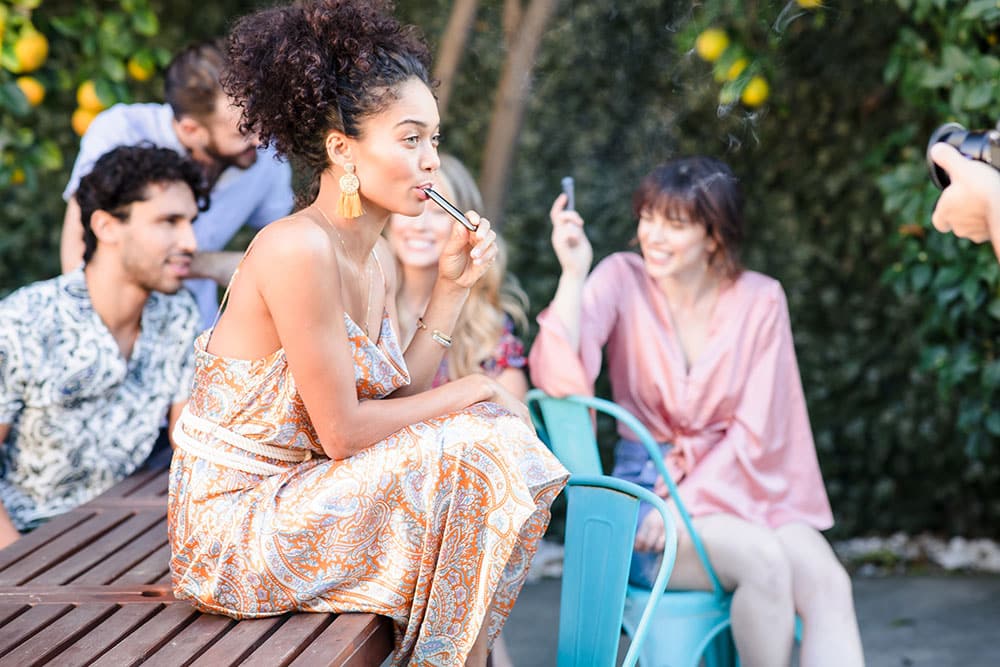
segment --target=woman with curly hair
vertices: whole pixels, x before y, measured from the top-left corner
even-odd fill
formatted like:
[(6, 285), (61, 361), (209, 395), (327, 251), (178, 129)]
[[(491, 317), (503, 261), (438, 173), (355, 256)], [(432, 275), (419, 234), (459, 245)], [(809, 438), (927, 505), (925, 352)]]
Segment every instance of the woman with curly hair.
[(392, 18), (387, 3), (364, 0), (318, 0), (259, 11), (238, 21), (229, 38), (230, 65), (223, 85), (243, 111), (243, 127), (315, 175), (299, 211), (266, 227), (256, 236), (232, 281), (224, 314), (196, 343), (196, 377), (191, 399), (176, 428), (177, 447), (170, 476), (171, 564), (175, 593), (204, 610), (246, 619), (297, 611), (377, 613), (393, 619), (397, 631), (393, 664), (482, 665), (522, 585), (530, 559), (547, 524), (550, 504), (565, 482), (566, 472), (532, 433), (524, 405), (488, 375), (473, 374), (435, 388), (431, 386), (469, 292), (498, 254), (489, 222), (472, 212), (475, 234), (455, 224), (438, 263), (438, 275), (417, 333), (403, 351), (399, 345), (394, 262), (381, 233), (391, 214), (420, 215), (436, 170), (439, 116), (428, 81), (428, 50), (411, 29)]
[[(447, 351), (434, 380), (434, 386), (477, 372), (492, 376), (517, 398), (523, 400), (528, 388), (523, 341), (514, 333), (516, 324), (523, 332), (527, 327), (526, 306), (527, 298), (514, 277), (506, 273), (506, 250), (501, 237), (496, 238), (497, 258), (472, 289), (456, 325), (451, 348)], [(454, 225), (451, 217), (440, 207), (430, 206), (419, 216), (392, 215), (385, 233), (400, 269), (399, 286), (396, 301), (403, 341), (410, 340), (418, 331), (417, 321), (426, 308), (436, 281), (438, 262)], [(482, 210), (482, 197), (471, 174), (456, 157), (443, 154), (435, 188), (462, 210)]]

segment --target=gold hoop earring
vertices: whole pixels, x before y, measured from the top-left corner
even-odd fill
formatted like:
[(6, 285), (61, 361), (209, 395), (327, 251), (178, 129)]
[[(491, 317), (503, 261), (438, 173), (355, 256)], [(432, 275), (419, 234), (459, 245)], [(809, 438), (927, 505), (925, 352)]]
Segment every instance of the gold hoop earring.
[(339, 182), (341, 193), (338, 201), (337, 212), (341, 217), (352, 219), (361, 216), (364, 212), (361, 202), (359, 191), (360, 181), (355, 173), (355, 168), (354, 164), (349, 162), (344, 164), (345, 174), (340, 177)]

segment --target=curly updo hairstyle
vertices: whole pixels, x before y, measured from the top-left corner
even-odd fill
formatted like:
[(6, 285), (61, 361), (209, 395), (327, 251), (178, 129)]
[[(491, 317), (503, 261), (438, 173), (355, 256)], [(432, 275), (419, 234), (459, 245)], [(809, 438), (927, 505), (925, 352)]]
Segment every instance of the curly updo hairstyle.
[(431, 87), (429, 73), (430, 51), (414, 26), (403, 25), (392, 16), (392, 3), (384, 0), (305, 0), (291, 5), (264, 9), (239, 19), (227, 39), (228, 67), (222, 78), (222, 87), (242, 110), (241, 131), (256, 133), (265, 146), (271, 145), (310, 177), (308, 192), (298, 194), (297, 206), (309, 205), (317, 194), (320, 173), (329, 165), (324, 138), (333, 129), (352, 137), (360, 137), (361, 120), (378, 113), (397, 99), (397, 86), (414, 76)]

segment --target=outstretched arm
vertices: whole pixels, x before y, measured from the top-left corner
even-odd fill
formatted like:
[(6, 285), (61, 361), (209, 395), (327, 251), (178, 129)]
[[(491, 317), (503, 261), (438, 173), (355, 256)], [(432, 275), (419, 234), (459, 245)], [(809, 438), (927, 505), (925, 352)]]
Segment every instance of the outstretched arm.
[(976, 243), (991, 241), (998, 260), (1000, 260), (1000, 173), (993, 167), (982, 162), (966, 158), (953, 147), (939, 142), (931, 148), (931, 158), (947, 172), (951, 182), (940, 195), (932, 217), (933, 224), (941, 232), (953, 231), (957, 236), (969, 239)]

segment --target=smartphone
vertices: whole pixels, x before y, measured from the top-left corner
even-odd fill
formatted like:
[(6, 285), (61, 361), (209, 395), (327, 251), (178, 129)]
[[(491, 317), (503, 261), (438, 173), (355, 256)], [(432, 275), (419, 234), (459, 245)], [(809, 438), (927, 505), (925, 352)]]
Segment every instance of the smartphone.
[(461, 224), (469, 230), (473, 232), (477, 231), (477, 226), (472, 224), (464, 214), (456, 207), (445, 199), (445, 198), (430, 187), (425, 187), (424, 191), (428, 196), (432, 200), (439, 206), (457, 220)]
[(567, 200), (565, 210), (571, 211), (575, 209), (574, 180), (572, 176), (567, 176), (562, 178), (561, 182), (563, 193), (566, 194)]

